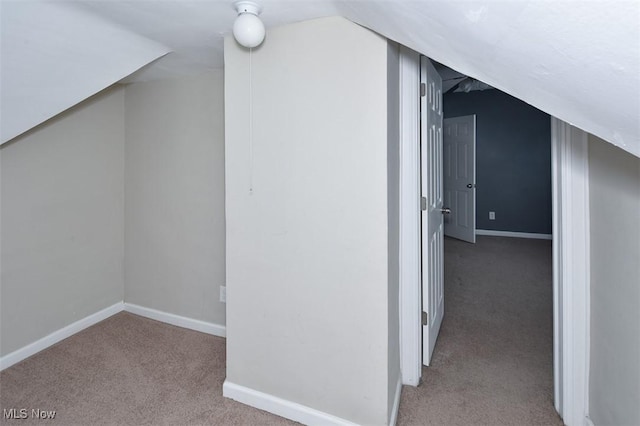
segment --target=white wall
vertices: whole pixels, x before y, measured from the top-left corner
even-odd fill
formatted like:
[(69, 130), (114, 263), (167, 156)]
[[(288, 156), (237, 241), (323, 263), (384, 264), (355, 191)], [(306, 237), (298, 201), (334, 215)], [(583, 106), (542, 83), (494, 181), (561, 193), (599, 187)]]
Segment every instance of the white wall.
[(388, 408), (392, 409), (396, 395), (396, 388), (401, 380), (400, 363), (400, 289), (399, 285), (400, 269), (399, 249), (400, 227), (400, 78), (399, 45), (388, 41), (387, 79), (387, 182), (388, 252), (388, 399)]
[[(362, 424), (387, 424), (389, 413), (390, 365), (398, 362), (390, 359), (389, 348), (398, 338), (389, 336), (390, 306), (391, 281), (388, 230), (391, 223), (388, 200), (388, 70), (388, 45), (385, 39), (342, 18), (325, 18), (270, 30), (263, 45), (253, 51), (251, 75), (248, 51), (239, 47), (232, 38), (225, 39), (226, 207), (227, 215), (227, 384), (239, 385)], [(249, 114), (252, 95), (253, 121)], [(253, 144), (249, 142), (253, 123)]]
[(123, 178), (124, 156), (124, 89), (112, 87), (1, 147), (1, 261), (2, 267), (0, 289), (1, 309), (0, 352), (3, 356), (74, 322), (122, 300), (123, 296), (123, 207), (124, 195)]
[(590, 399), (589, 414), (595, 425), (640, 425), (640, 326), (640, 159), (594, 136), (589, 136), (589, 165), (591, 240), (591, 314)]
[(591, 330), (590, 417), (596, 425), (625, 425), (640, 424), (640, 321), (640, 225), (640, 159), (617, 148), (594, 136), (589, 136), (589, 172), (591, 227)]
[(125, 302), (217, 324), (225, 324), (225, 305), (219, 302), (219, 287), (225, 283), (225, 265), (223, 79), (223, 70), (215, 70), (200, 76), (133, 84), (126, 86), (125, 223)]

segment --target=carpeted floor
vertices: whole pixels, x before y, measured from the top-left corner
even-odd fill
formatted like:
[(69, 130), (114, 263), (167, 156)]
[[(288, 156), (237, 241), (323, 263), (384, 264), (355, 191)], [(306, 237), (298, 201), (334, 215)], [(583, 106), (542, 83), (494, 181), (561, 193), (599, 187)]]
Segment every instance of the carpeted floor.
[(445, 239), (445, 315), (430, 368), (423, 367), (423, 385), (417, 388), (403, 386), (398, 425), (563, 425), (553, 406), (552, 262), (551, 241), (492, 237), (478, 237), (475, 245), (449, 238)]
[(222, 386), (225, 376), (225, 339), (172, 326), (123, 312), (116, 315), (0, 373), (0, 408), (27, 408), (31, 415), (31, 409), (56, 410), (55, 420), (0, 420), (0, 424), (28, 425), (33, 424), (82, 425), (278, 425), (295, 423), (222, 397)]
[[(424, 384), (419, 388), (403, 387), (398, 425), (562, 425), (553, 408), (552, 360), (551, 246), (549, 241), (480, 237), (476, 246), (448, 239), (445, 244), (445, 293), (446, 314), (434, 355), (433, 366), (423, 370)], [(155, 424), (178, 425), (208, 424), (223, 425), (285, 425), (294, 423), (221, 397), (221, 389), (225, 374), (225, 340), (153, 321), (127, 313), (120, 313), (0, 373), (0, 408), (56, 410), (55, 420), (8, 420), (1, 416), (0, 424), (53, 424), (66, 425), (91, 424), (134, 425)]]

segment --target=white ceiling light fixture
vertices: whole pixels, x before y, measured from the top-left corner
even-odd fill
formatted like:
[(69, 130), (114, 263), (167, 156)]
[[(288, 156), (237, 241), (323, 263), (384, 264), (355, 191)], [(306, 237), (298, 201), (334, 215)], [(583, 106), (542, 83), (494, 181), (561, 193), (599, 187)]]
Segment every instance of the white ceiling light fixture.
[(237, 1), (234, 4), (238, 14), (233, 26), (233, 33), (234, 37), (239, 44), (248, 48), (253, 48), (259, 46), (263, 41), (265, 37), (265, 27), (258, 15), (261, 13), (261, 8), (257, 3), (250, 1)]

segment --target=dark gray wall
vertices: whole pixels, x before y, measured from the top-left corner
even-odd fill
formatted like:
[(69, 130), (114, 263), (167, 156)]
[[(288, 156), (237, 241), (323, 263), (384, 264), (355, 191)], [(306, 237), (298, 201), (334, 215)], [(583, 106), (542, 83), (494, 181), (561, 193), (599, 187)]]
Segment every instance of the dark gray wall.
[[(475, 114), (477, 118), (476, 152), (477, 202), (476, 216), (478, 229), (550, 234), (552, 230), (551, 217), (551, 144), (549, 115), (496, 89), (491, 90), (446, 94), (443, 101), (445, 118)], [(488, 211), (496, 211), (496, 220), (489, 221)]]

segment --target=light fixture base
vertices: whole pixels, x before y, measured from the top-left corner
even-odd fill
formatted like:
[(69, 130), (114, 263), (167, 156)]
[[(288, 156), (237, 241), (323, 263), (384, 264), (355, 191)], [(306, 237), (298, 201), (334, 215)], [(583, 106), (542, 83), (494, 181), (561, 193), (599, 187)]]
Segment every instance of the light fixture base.
[(262, 12), (262, 7), (258, 4), (252, 1), (239, 0), (241, 1), (235, 1), (234, 6), (238, 14), (249, 13), (257, 16)]

